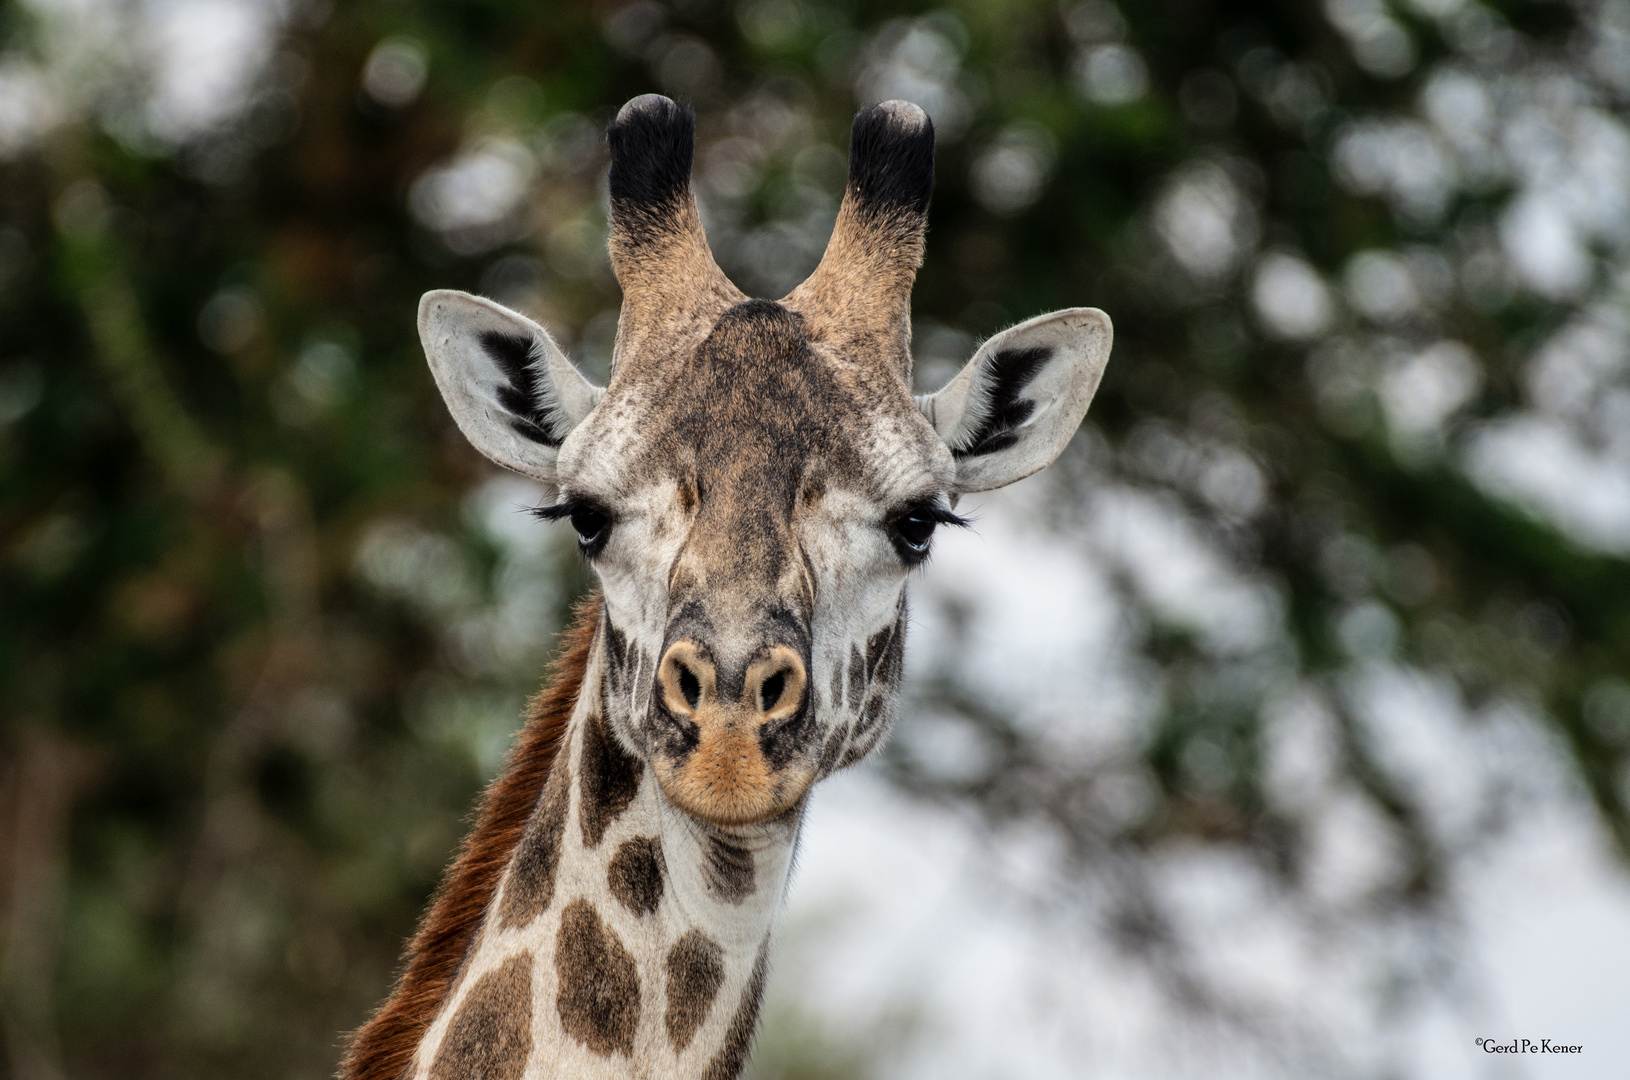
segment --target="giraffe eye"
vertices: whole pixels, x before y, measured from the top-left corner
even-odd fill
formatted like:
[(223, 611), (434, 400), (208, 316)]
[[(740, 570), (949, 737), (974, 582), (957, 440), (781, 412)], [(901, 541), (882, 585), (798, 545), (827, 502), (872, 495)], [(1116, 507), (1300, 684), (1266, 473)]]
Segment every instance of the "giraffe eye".
[(588, 555), (596, 554), (603, 546), (609, 529), (610, 521), (603, 512), (590, 505), (578, 504), (571, 509), (570, 518), (572, 526), (577, 533), (580, 547)]
[(531, 513), (541, 520), (556, 521), (568, 517), (577, 534), (580, 548), (586, 557), (593, 558), (604, 548), (612, 523), (612, 517), (594, 503), (574, 498), (566, 498), (552, 505), (532, 508)]
[(935, 519), (929, 517), (920, 511), (913, 511), (894, 521), (894, 533), (910, 549), (926, 551), (937, 523)]
[(920, 565), (928, 556), (932, 537), (937, 525), (944, 524), (963, 526), (968, 522), (934, 499), (909, 506), (897, 513), (888, 523), (888, 531), (897, 553), (908, 566)]

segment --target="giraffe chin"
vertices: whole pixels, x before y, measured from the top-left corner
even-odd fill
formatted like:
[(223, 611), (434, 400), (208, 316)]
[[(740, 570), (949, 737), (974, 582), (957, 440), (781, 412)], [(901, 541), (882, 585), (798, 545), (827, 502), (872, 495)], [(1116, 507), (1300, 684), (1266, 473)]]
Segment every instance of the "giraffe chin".
[(653, 755), (652, 767), (663, 794), (675, 806), (694, 817), (715, 825), (749, 825), (771, 820), (787, 812), (803, 797), (815, 779), (814, 767), (797, 760), (780, 769), (773, 768), (758, 743), (757, 726), (728, 721), (700, 725), (699, 743), (687, 754), (678, 760), (660, 752)]

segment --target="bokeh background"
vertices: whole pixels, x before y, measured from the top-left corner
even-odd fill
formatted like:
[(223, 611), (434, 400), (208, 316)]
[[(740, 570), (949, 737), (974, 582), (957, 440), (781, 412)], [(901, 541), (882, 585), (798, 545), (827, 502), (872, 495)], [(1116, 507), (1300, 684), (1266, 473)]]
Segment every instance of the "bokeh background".
[[(1002, 494), (968, 500), (978, 527), (947, 537), (916, 584), (908, 708), (886, 754), (822, 787), (810, 816), (751, 1075), (759, 1079), (1625, 1076), (1630, 994), (1630, 5), (1621, 0), (949, 0), (940, 4), (846, 0), (13, 0), (0, 10), (0, 1072), (15, 1079), (329, 1076), (340, 1040), (386, 992), (400, 948), (504, 751), (572, 600), (591, 584), (566, 537), (522, 512), (539, 494), (467, 447), (439, 403), (413, 330), (417, 296), (435, 286), (480, 291), (540, 319), (586, 370), (604, 378), (620, 300), (607, 260), (604, 125), (627, 98), (654, 89), (696, 105), (698, 198), (719, 261), (750, 294), (777, 297), (814, 267), (842, 196), (848, 122), (858, 105), (898, 96), (925, 106), (939, 131), (937, 194), (914, 309), (918, 385), (938, 387), (992, 330), (1050, 308), (1091, 303), (1115, 318), (1116, 351), (1087, 423), (1056, 467)], [(1582, 1043), (1578, 1058), (1505, 1061), (1477, 1051), (1477, 1036)]]

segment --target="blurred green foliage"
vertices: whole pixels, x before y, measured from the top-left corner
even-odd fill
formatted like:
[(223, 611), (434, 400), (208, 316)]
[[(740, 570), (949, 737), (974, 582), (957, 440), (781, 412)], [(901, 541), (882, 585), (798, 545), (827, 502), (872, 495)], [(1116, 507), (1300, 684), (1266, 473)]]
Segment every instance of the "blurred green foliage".
[[(1155, 494), (1197, 526), (1213, 551), (1282, 601), (1255, 645), (1221, 648), (1124, 582), (1136, 649), (1157, 687), (1134, 761), (1080, 761), (1037, 742), (1009, 708), (938, 668), (923, 682), (923, 707), (976, 725), (992, 751), (981, 770), (947, 779), (897, 748), (890, 773), (911, 792), (1061, 829), (1081, 865), (1179, 840), (1241, 848), (1296, 886), (1307, 830), (1265, 779), (1264, 708), (1289, 683), (1311, 688), (1336, 715), (1342, 782), (1376, 807), (1407, 853), (1372, 900), (1428, 908), (1441, 899), (1445, 837), (1345, 703), (1343, 679), (1376, 652), (1450, 679), (1471, 709), (1511, 701), (1535, 715), (1622, 849), (1630, 847), (1624, 772), (1629, 734), (1630, 571), (1622, 557), (1491, 494), (1457, 463), (1457, 433), (1530, 406), (1522, 372), (1536, 348), (1615, 288), (1619, 247), (1596, 244), (1589, 281), (1572, 291), (1525, 287), (1491, 238), (1520, 178), (1448, 184), (1436, 209), (1340, 170), (1341, 139), (1366, 118), (1413, 115), (1430, 72), (1513, 73), (1580, 53), (1595, 25), (1564, 3), (1438, 4), (1461, 23), (1422, 2), (1384, 16), (1408, 40), (1337, 26), (1320, 6), (1276, 0), (1111, 5), (1034, 0), (523, 3), (510, 0), (308, 0), (258, 22), (240, 79), (176, 104), (141, 60), (134, 7), (13, 4), (0, 13), (0, 54), (45, 73), (43, 99), (0, 79), (0, 112), (53, 114), (31, 139), (0, 137), (0, 520), (0, 1008), (12, 1077), (325, 1076), (347, 1031), (382, 997), (408, 934), (586, 576), (572, 554), (520, 514), (525, 486), (505, 486), (460, 438), (433, 391), (413, 328), (417, 296), (433, 287), (487, 292), (542, 319), (587, 369), (604, 374), (619, 297), (604, 258), (603, 124), (628, 97), (657, 89), (697, 104), (700, 189), (719, 260), (751, 293), (778, 294), (814, 265), (839, 195), (848, 118), (874, 91), (921, 100), (942, 132), (928, 255), (915, 295), (920, 381), (941, 380), (975, 336), (1052, 307), (1092, 303), (1115, 317), (1117, 350), (1078, 451), (1062, 463), (1049, 505), (1065, 533), (1108, 482)], [(1326, 293), (1324, 322), (1274, 330), (1256, 253), (1279, 251), (1329, 282), (1362, 283), (1361, 252), (1400, 252), (1424, 299), (1398, 316)], [(1370, 383), (1348, 388), (1381, 356), (1451, 339), (1471, 349), (1480, 375), (1453, 418), (1414, 438)], [(856, 1075), (863, 1065), (788, 1021), (767, 1035), (766, 1076)], [(1119, 819), (1084, 797), (1106, 774), (1133, 770), (1149, 787)], [(1134, 905), (1114, 924), (1135, 944), (1171, 933)], [(1623, 116), (1606, 82), (1594, 107)]]

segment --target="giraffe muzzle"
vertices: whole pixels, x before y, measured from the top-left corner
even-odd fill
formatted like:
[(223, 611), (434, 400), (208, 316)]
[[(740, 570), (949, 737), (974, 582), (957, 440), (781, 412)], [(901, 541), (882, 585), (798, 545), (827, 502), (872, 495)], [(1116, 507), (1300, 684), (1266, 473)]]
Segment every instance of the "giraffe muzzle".
[(806, 792), (816, 773), (806, 745), (811, 727), (806, 720), (807, 666), (792, 648), (779, 644), (760, 651), (746, 667), (737, 694), (720, 693), (725, 681), (705, 648), (689, 638), (670, 645), (657, 669), (657, 705), (678, 736), (655, 747), (651, 764), (666, 797), (686, 813), (717, 824), (747, 824), (770, 819), (786, 811)]

